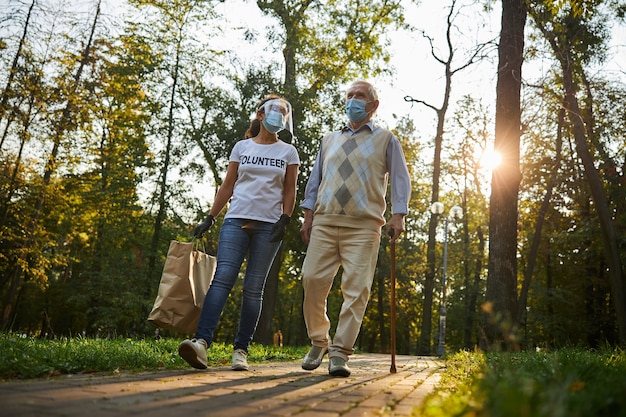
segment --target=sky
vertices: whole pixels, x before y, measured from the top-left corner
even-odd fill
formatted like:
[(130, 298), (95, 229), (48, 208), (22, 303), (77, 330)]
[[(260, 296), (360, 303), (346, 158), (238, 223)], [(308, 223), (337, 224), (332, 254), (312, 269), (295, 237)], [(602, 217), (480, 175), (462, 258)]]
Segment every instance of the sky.
[[(405, 101), (406, 96), (425, 101), (436, 107), (441, 107), (444, 85), (443, 67), (431, 56), (429, 44), (419, 32), (393, 32), (388, 34), (391, 41), (390, 52), (393, 75), (370, 80), (377, 88), (381, 102), (375, 119), (385, 127), (392, 128), (396, 125), (394, 114), (398, 117), (407, 116), (415, 120), (419, 135), (426, 140), (435, 136), (436, 115), (433, 110), (422, 105)], [(256, 63), (260, 60), (283, 62), (279, 46), (272, 55), (265, 50), (268, 45), (265, 36), (266, 28), (276, 24), (275, 20), (264, 15), (257, 6), (255, 0), (227, 0), (216, 5), (216, 11), (225, 17), (221, 38), (211, 39), (212, 46), (223, 44), (225, 48), (235, 50), (244, 63)], [(486, 13), (482, 8), (485, 1), (457, 0), (458, 16), (455, 20), (455, 28), (452, 33), (452, 41), (457, 50), (453, 64), (453, 69), (464, 63), (463, 52), (469, 50), (475, 43), (498, 39), (500, 30), (500, 1), (492, 1), (492, 11)], [(454, 75), (452, 85), (451, 107), (447, 115), (453, 115), (455, 101), (468, 94), (481, 99), (484, 105), (491, 109), (495, 108), (495, 97), (497, 52), (494, 47), (491, 51), (491, 59), (472, 66)], [(436, 47), (441, 47), (445, 38), (445, 22), (451, 0), (422, 0), (417, 6), (414, 0), (404, 0), (406, 22), (423, 31), (434, 40)], [(597, 70), (618, 77), (626, 84), (626, 29), (625, 24), (615, 29), (611, 61)], [(524, 62), (523, 76), (531, 84), (554, 63), (546, 61)], [(126, 0), (105, 0), (103, 7), (105, 13), (115, 14), (120, 12)], [(252, 44), (244, 39), (244, 28), (258, 33), (257, 42)], [(438, 49), (439, 56), (446, 58), (447, 50)], [(532, 25), (528, 21), (527, 30)]]
[[(390, 32), (390, 52), (393, 75), (370, 80), (378, 89), (380, 104), (374, 121), (390, 129), (396, 126), (396, 118), (406, 116), (414, 120), (417, 130), (418, 141), (431, 145), (436, 132), (436, 113), (431, 108), (406, 101), (407, 96), (425, 101), (435, 107), (441, 107), (445, 83), (444, 67), (432, 57), (429, 44), (420, 32)], [(265, 33), (267, 27), (277, 23), (258, 9), (254, 0), (229, 0), (217, 7), (218, 12), (224, 15), (226, 22), (221, 40), (226, 47), (236, 49), (239, 56), (247, 63), (262, 60), (282, 62), (280, 47), (274, 55), (267, 55)], [(493, 8), (489, 13), (482, 10), (480, 5), (458, 7), (473, 2), (469, 0), (458, 0), (457, 5), (458, 15), (452, 34), (452, 41), (456, 49), (452, 69), (457, 68), (465, 63), (464, 51), (470, 50), (475, 44), (498, 40), (500, 29), (500, 1), (493, 2)], [(493, 111), (495, 104), (497, 53), (495, 43), (491, 50), (491, 59), (473, 65), (454, 75), (452, 83), (452, 93), (447, 117), (452, 117), (456, 102), (466, 95), (470, 95), (481, 100), (484, 106)], [(447, 17), (450, 1), (444, 0), (422, 0), (418, 6), (412, 1), (406, 0), (406, 22), (419, 29), (432, 38), (439, 57), (447, 59), (447, 47), (444, 43)], [(610, 61), (601, 71), (611, 71), (626, 82), (626, 30), (621, 28), (614, 43), (620, 46), (613, 53), (619, 59)], [(540, 77), (554, 63), (546, 61), (534, 61), (523, 65), (523, 77), (530, 82)], [(488, 149), (484, 162), (485, 178), (490, 178), (490, 171), (498, 156)], [(259, 34), (257, 42), (252, 44), (244, 40), (242, 28), (254, 30)], [(211, 189), (205, 184), (201, 186), (211, 202)], [(485, 184), (487, 194), (489, 186)]]
[[(443, 67), (437, 64), (429, 55), (428, 45), (419, 33), (395, 32), (389, 35), (391, 39), (391, 64), (396, 73), (391, 77), (383, 77), (371, 80), (377, 88), (381, 104), (377, 116), (382, 123), (386, 123), (391, 128), (394, 124), (394, 115), (412, 114), (421, 117), (426, 121), (434, 118), (434, 112), (411, 104), (403, 100), (405, 96), (423, 99), (436, 106), (440, 105), (443, 88)], [(263, 34), (265, 27), (275, 24), (274, 20), (263, 15), (253, 0), (230, 0), (217, 8), (226, 18), (231, 28), (250, 28)], [(431, 36), (439, 40), (443, 39), (443, 27), (440, 22), (445, 22), (446, 11), (441, 0), (424, 0), (420, 6), (416, 6), (407, 0), (407, 20), (415, 26), (422, 28)], [(463, 88), (458, 88), (459, 96), (467, 92), (469, 88), (485, 91), (495, 85), (491, 75), (494, 71), (481, 71), (477, 67), (466, 71), (464, 75)], [(236, 45), (239, 53), (252, 59), (259, 59), (259, 53), (263, 45), (250, 45), (243, 41), (240, 29), (224, 30), (223, 38), (226, 44)], [(480, 39), (494, 38), (499, 31), (499, 21), (487, 21), (480, 29)], [(470, 41), (465, 35), (457, 34), (459, 41)], [(283, 58), (277, 53), (273, 58), (280, 62)], [(475, 28), (463, 30), (476, 32)], [(499, 13), (493, 13), (497, 20)], [(265, 40), (260, 36), (260, 42)]]
[[(436, 107), (441, 107), (444, 84), (443, 67), (431, 57), (428, 43), (419, 33), (394, 32), (389, 34), (391, 41), (390, 52), (393, 75), (371, 80), (378, 89), (380, 101), (377, 120), (391, 129), (395, 124), (394, 115), (401, 116), (407, 115), (417, 121), (416, 125), (424, 137), (434, 137), (436, 116), (432, 109), (405, 101), (406, 96), (424, 100)], [(236, 50), (245, 62), (252, 62), (261, 59), (278, 62), (283, 60), (279, 50), (273, 55), (269, 55), (263, 50), (268, 46), (264, 35), (267, 27), (276, 24), (273, 19), (265, 16), (258, 8), (255, 0), (227, 0), (215, 7), (226, 19), (221, 41), (225, 47)], [(453, 68), (464, 62), (461, 53), (475, 43), (498, 39), (500, 28), (500, 1), (491, 2), (493, 9), (488, 13), (481, 10), (485, 0), (474, 6), (462, 6), (451, 38), (458, 49)], [(484, 104), (493, 109), (495, 102), (495, 95), (497, 54), (494, 48), (491, 60), (474, 65), (454, 76), (453, 80), (451, 105), (467, 94), (481, 98)], [(421, 30), (434, 39), (437, 46), (441, 46), (445, 35), (445, 20), (451, 0), (422, 0), (418, 6), (414, 0), (405, 0), (406, 22)], [(597, 70), (620, 78), (626, 85), (626, 23), (615, 29), (611, 61)], [(523, 77), (530, 82), (548, 69), (552, 62), (525, 62), (523, 69)], [(112, 16), (122, 14), (127, 4), (126, 0), (103, 0), (103, 13)], [(259, 35), (255, 44), (251, 44), (244, 39), (242, 28), (255, 30)], [(94, 2), (90, 0), (77, 0), (76, 5), (91, 9)], [(0, 7), (8, 7), (17, 0), (0, 0)], [(459, 5), (473, 3), (473, 0), (458, 0)], [(445, 59), (446, 51), (439, 51)]]
[[(404, 101), (406, 96), (425, 101), (435, 107), (441, 107), (444, 85), (443, 67), (431, 56), (429, 44), (419, 32), (388, 32), (391, 43), (390, 48), (392, 75), (371, 80), (379, 92), (380, 105), (374, 121), (388, 128), (396, 127), (396, 117), (407, 116), (414, 120), (417, 130), (416, 134), (420, 142), (430, 143), (436, 132), (436, 113), (425, 106)], [(217, 12), (225, 17), (221, 39), (211, 39), (211, 47), (222, 44), (224, 48), (236, 50), (243, 62), (253, 63), (259, 60), (270, 62), (283, 62), (279, 44), (273, 54), (266, 52), (267, 41), (264, 35), (268, 26), (276, 25), (275, 20), (264, 15), (257, 6), (255, 0), (227, 0), (216, 7)], [(494, 1), (491, 12), (484, 12), (480, 5), (464, 6), (460, 9), (451, 40), (457, 49), (453, 69), (464, 63), (463, 51), (467, 51), (474, 44), (491, 40), (497, 41), (500, 30), (500, 1)], [(494, 45), (490, 59), (471, 66), (453, 77), (452, 93), (448, 118), (453, 115), (455, 103), (466, 94), (481, 99), (483, 105), (492, 111), (495, 106), (497, 52)], [(445, 39), (445, 22), (451, 0), (422, 0), (418, 6), (412, 0), (405, 0), (405, 22), (421, 30), (432, 38), (441, 57), (446, 58), (447, 51), (441, 48)], [(626, 83), (626, 24), (615, 29), (611, 59), (597, 71), (619, 78)], [(553, 63), (549, 61), (524, 62), (523, 76), (528, 83), (540, 77)], [(126, 0), (103, 0), (103, 13), (112, 16), (123, 14)], [(212, 201), (214, 190), (212, 184), (200, 184), (200, 195), (205, 195)], [(251, 44), (244, 39), (244, 28), (258, 32), (257, 42)], [(94, 3), (90, 0), (79, 0), (78, 4), (90, 9)], [(0, 7), (12, 4), (14, 0), (0, 0)], [(458, 0), (459, 5), (473, 3), (473, 0)], [(532, 25), (528, 21), (527, 28)]]
[[(423, 136), (435, 136), (435, 111), (424, 106), (405, 102), (405, 95), (424, 100), (436, 107), (441, 105), (444, 85), (443, 66), (437, 63), (431, 55), (428, 43), (419, 33), (396, 32), (391, 34), (391, 63), (396, 73), (392, 76), (371, 80), (378, 89), (380, 104), (377, 116), (379, 123), (394, 127), (394, 114), (399, 116), (408, 115), (416, 120)], [(497, 40), (500, 32), (500, 1), (495, 1), (491, 13), (481, 12), (481, 6), (464, 6), (455, 22), (456, 28), (452, 35), (453, 42), (459, 48), (455, 62), (457, 67), (463, 63), (462, 51), (478, 41)], [(495, 102), (497, 51), (493, 50), (491, 55), (493, 59), (470, 67), (457, 74), (453, 79), (451, 104), (468, 93), (481, 98), (486, 105), (493, 109)], [(441, 45), (445, 35), (445, 21), (450, 2), (445, 0), (422, 0), (419, 5), (406, 0), (406, 21), (435, 39), (435, 45)], [(253, 0), (229, 0), (217, 8), (226, 18), (231, 28), (250, 27), (262, 34), (267, 26), (275, 24), (273, 20), (263, 15)], [(613, 59), (598, 70), (613, 74), (626, 82), (626, 30), (623, 25), (615, 30), (613, 44)], [(263, 45), (248, 45), (238, 29), (224, 31), (225, 44), (236, 45), (240, 55), (258, 59)], [(529, 82), (544, 72), (551, 63), (538, 61), (524, 64), (523, 75)], [(273, 58), (280, 62), (283, 58), (278, 54)], [(446, 50), (440, 50), (441, 56), (445, 58)], [(458, 0), (464, 4), (472, 2)], [(258, 41), (264, 42), (262, 35)]]
[[(394, 32), (389, 34), (391, 62), (394, 72), (392, 76), (384, 76), (370, 81), (377, 87), (380, 103), (375, 121), (388, 129), (396, 126), (396, 118), (407, 116), (415, 122), (417, 140), (430, 146), (436, 133), (436, 114), (434, 110), (423, 105), (407, 102), (407, 96), (422, 100), (437, 108), (441, 107), (445, 84), (444, 67), (432, 57), (429, 44), (419, 30), (414, 32)], [(480, 4), (469, 6), (472, 0), (457, 0), (458, 15), (455, 20), (452, 35), (452, 42), (456, 50), (452, 68), (457, 68), (465, 63), (466, 56), (462, 56), (476, 44), (494, 41), (489, 59), (472, 65), (453, 76), (450, 104), (446, 117), (453, 117), (456, 102), (466, 95), (479, 99), (486, 108), (492, 112), (495, 107), (497, 52), (496, 46), (501, 28), (500, 1), (492, 2), (493, 9), (486, 13)], [(236, 45), (239, 53), (251, 60), (262, 59), (264, 37), (260, 35), (258, 44), (251, 45), (244, 41), (240, 28), (250, 28), (263, 35), (266, 27), (275, 24), (274, 20), (263, 15), (253, 0), (228, 0), (219, 10), (226, 18), (232, 30), (225, 30), (223, 34), (224, 44)], [(439, 58), (447, 58), (447, 47), (445, 43), (446, 19), (450, 4), (450, 0), (422, 0), (418, 6), (413, 1), (405, 0), (406, 22), (432, 37)], [(626, 85), (626, 29), (623, 24), (614, 31), (610, 60), (596, 71), (621, 79)], [(540, 78), (555, 64), (550, 59), (524, 62), (522, 75), (526, 82), (531, 83)], [(498, 156), (489, 148), (484, 160), (485, 178), (491, 178), (490, 170), (497, 162)], [(266, 57), (282, 63), (279, 51), (275, 56)], [(531, 31), (532, 25), (529, 19), (526, 26), (527, 32)], [(485, 184), (485, 192), (489, 193), (489, 185)]]

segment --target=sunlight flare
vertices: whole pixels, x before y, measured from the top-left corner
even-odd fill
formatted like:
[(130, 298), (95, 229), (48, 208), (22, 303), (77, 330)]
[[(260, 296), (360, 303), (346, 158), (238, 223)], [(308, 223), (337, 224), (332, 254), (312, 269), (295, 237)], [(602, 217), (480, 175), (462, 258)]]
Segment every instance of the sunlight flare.
[(498, 151), (490, 150), (483, 153), (480, 158), (480, 166), (487, 169), (492, 170), (496, 169), (500, 165), (502, 161), (502, 156)]

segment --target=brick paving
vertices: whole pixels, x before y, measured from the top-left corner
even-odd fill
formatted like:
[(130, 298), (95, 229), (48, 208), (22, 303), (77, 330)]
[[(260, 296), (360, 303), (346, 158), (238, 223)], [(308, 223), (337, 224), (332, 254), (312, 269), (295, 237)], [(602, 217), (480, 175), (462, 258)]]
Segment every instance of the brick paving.
[(390, 373), (390, 355), (376, 354), (357, 354), (348, 362), (353, 374), (347, 378), (332, 378), (327, 373), (327, 357), (316, 371), (305, 371), (300, 368), (300, 361), (263, 364), (250, 364), (250, 371), (234, 372), (229, 366), (210, 368), (206, 371), (186, 370), (133, 373), (123, 373), (116, 375), (74, 375), (26, 381), (7, 381), (0, 383), (0, 417), (119, 416), (183, 417), (218, 416), (232, 417), (245, 416), (351, 417), (382, 416), (410, 416), (412, 411), (438, 383), (443, 364), (438, 358), (396, 355), (396, 374)]

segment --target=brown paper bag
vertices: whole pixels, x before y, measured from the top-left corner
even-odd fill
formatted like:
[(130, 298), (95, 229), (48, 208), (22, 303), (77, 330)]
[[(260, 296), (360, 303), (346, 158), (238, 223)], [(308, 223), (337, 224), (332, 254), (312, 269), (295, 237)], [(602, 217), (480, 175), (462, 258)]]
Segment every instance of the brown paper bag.
[(205, 296), (211, 283), (216, 267), (216, 258), (200, 250), (197, 242), (187, 242), (171, 241), (154, 305), (152, 310), (148, 317), (149, 321), (162, 328), (171, 329), (180, 333), (191, 334), (195, 333)]

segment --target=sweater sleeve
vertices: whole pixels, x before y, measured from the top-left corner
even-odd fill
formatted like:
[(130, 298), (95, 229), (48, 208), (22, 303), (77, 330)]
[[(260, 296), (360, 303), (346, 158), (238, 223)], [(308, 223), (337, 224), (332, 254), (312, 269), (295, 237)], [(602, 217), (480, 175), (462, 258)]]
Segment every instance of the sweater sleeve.
[(392, 206), (392, 214), (408, 214), (411, 191), (411, 183), (407, 165), (399, 140), (393, 135), (387, 147), (386, 153), (388, 170), (390, 174), (391, 200)]
[(304, 199), (300, 205), (303, 208), (313, 210), (315, 206), (317, 199), (318, 190), (321, 182), (322, 172), (322, 162), (321, 158), (322, 152), (321, 145), (320, 147), (317, 156), (306, 186), (304, 195)]

